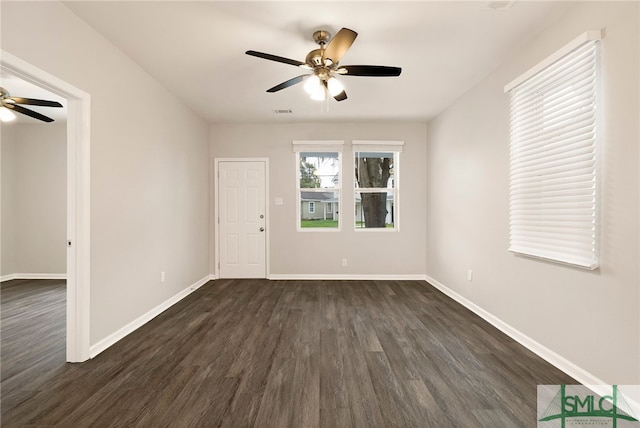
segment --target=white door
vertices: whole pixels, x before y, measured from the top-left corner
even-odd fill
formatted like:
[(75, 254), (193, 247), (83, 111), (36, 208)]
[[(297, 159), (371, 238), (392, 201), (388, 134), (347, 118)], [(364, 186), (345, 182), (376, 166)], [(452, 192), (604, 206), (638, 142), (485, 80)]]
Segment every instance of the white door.
[(266, 226), (265, 185), (266, 181), (265, 172), (265, 162), (259, 161), (221, 161), (218, 165), (219, 260), (219, 278), (266, 278)]

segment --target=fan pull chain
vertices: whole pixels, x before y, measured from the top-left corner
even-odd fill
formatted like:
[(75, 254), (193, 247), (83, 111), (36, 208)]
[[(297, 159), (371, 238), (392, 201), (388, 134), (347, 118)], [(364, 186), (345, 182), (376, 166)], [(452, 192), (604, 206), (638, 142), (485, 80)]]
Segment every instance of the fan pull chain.
[(325, 87), (323, 88), (325, 93), (324, 99), (320, 102), (320, 115), (328, 113), (329, 109), (329, 101), (328, 99), (330, 94), (328, 93), (328, 89)]
[(323, 103), (324, 105), (324, 113), (327, 114), (329, 110), (329, 95), (328, 90), (325, 86), (325, 95)]

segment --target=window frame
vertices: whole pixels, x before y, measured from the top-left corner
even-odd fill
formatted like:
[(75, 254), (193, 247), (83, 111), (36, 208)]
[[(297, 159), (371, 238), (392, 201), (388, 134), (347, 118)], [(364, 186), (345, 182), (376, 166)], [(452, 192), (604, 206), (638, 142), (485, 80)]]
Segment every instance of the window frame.
[[(295, 155), (296, 203), (296, 231), (301, 232), (316, 232), (327, 233), (340, 232), (342, 229), (342, 211), (341, 209), (343, 197), (343, 149), (344, 141), (340, 140), (294, 140), (292, 144)], [(339, 179), (337, 188), (300, 188), (300, 153), (337, 153), (338, 173)], [(337, 193), (337, 206), (338, 210), (335, 214), (335, 208), (331, 210), (332, 217), (337, 216), (338, 222), (338, 227), (301, 227), (301, 217), (302, 191), (308, 192), (327, 193)]]
[[(353, 161), (353, 197), (354, 214), (353, 229), (358, 233), (362, 232), (387, 233), (398, 232), (400, 228), (400, 155), (403, 151), (404, 141), (354, 140), (352, 145)], [(356, 164), (358, 157), (358, 153), (393, 153), (393, 188), (359, 188), (356, 173)], [(361, 227), (357, 227), (357, 204), (358, 200), (357, 195), (364, 193), (390, 193), (393, 195), (392, 204), (392, 211), (393, 227), (377, 227), (373, 228)], [(360, 209), (363, 209), (361, 204)]]

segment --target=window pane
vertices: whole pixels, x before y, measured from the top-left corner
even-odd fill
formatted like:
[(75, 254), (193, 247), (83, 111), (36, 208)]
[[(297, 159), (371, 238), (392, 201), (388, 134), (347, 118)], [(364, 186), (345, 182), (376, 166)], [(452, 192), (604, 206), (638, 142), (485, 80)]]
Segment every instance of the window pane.
[(339, 194), (337, 191), (333, 192), (307, 191), (300, 191), (300, 228), (338, 228), (339, 224), (338, 218), (339, 206)]
[(394, 153), (356, 152), (355, 157), (356, 187), (361, 188), (394, 188)]
[(308, 188), (336, 188), (340, 186), (339, 179), (339, 167), (338, 152), (319, 153), (315, 152), (311, 153), (303, 153), (300, 154), (299, 176), (301, 189)]
[(393, 228), (395, 212), (394, 208), (395, 202), (393, 191), (387, 192), (356, 192), (355, 205), (355, 228)]

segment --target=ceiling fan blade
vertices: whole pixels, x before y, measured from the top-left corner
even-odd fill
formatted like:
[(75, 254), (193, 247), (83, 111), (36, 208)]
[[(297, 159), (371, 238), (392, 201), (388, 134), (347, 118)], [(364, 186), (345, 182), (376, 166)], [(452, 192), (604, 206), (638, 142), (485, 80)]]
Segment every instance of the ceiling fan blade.
[(5, 107), (9, 108), (23, 114), (42, 121), (47, 122), (53, 122), (54, 120), (50, 118), (32, 110), (25, 108), (15, 104), (11, 105), (12, 104), (5, 104)]
[(16, 97), (9, 98), (17, 104), (31, 105), (51, 107), (64, 107), (59, 102), (46, 100), (35, 99)]
[(354, 31), (343, 27), (331, 40), (324, 51), (323, 56), (324, 61), (330, 60), (333, 64), (337, 64), (354, 42), (358, 34)]
[[(379, 66), (369, 65), (349, 65), (345, 66), (341, 66), (337, 71), (339, 74), (355, 76), (384, 77), (395, 77), (400, 75), (402, 70), (400, 67)], [(345, 69), (345, 72), (341, 71)]]
[(269, 60), (287, 64), (297, 66), (303, 66), (307, 64), (299, 61), (278, 56), (251, 50), (244, 52), (248, 55)]
[(343, 89), (343, 91), (336, 95), (334, 98), (336, 101), (342, 101), (347, 99), (347, 96), (345, 91)]
[(306, 75), (301, 75), (288, 80), (267, 90), (267, 92), (273, 93), (281, 90), (301, 82), (307, 75), (305, 74)]

